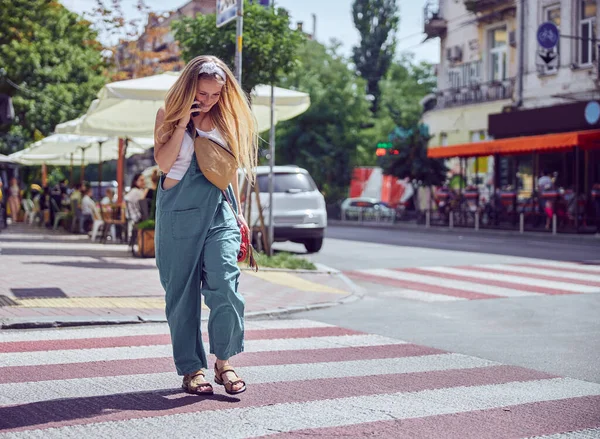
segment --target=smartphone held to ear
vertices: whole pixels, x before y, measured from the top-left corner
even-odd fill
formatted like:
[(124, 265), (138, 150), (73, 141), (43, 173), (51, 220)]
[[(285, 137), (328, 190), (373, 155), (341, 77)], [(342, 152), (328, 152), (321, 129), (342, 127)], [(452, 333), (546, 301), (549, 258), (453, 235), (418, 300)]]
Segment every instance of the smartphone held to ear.
[[(194, 103), (191, 107), (191, 109), (200, 109), (200, 105), (196, 103)], [(193, 111), (191, 114), (192, 117), (195, 117), (199, 115), (200, 113), (200, 111)]]

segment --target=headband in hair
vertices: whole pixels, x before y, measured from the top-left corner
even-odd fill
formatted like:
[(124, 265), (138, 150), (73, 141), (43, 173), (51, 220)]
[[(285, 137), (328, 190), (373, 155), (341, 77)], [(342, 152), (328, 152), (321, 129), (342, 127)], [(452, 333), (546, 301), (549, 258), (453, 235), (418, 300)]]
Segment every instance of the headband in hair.
[(205, 62), (201, 67), (198, 74), (201, 75), (199, 74), (205, 73), (211, 75), (216, 74), (220, 76), (225, 82), (226, 80), (226, 75), (224, 71), (214, 62), (210, 61), (211, 62)]

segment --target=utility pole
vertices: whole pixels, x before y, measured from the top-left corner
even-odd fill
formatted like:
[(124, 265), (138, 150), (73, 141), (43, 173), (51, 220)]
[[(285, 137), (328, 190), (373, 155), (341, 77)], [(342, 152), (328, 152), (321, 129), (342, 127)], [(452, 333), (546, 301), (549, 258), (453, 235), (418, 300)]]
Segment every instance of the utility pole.
[(236, 32), (236, 43), (235, 66), (235, 76), (241, 88), (242, 85), (242, 60), (243, 38), (243, 0), (237, 0), (237, 5)]
[[(271, 123), (269, 139), (269, 166), (270, 166), (268, 183), (269, 195), (268, 237), (269, 245), (269, 256), (273, 256), (274, 252), (273, 250), (274, 236), (274, 211), (273, 207), (274, 177), (275, 155), (275, 98), (274, 77), (271, 80), (270, 116), (270, 123)], [(272, 4), (273, 12), (275, 9), (275, 0), (272, 0)], [(274, 72), (272, 71), (272, 75), (274, 76)]]

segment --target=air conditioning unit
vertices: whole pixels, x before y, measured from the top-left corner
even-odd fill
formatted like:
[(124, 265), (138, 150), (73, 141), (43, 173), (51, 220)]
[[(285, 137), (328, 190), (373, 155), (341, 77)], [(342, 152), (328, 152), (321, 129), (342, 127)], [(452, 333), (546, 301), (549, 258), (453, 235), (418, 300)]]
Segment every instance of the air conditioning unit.
[(516, 32), (515, 30), (509, 32), (509, 45), (514, 48), (517, 47), (517, 43)]
[(452, 62), (457, 62), (462, 60), (462, 48), (459, 46), (452, 46), (446, 50), (446, 59)]

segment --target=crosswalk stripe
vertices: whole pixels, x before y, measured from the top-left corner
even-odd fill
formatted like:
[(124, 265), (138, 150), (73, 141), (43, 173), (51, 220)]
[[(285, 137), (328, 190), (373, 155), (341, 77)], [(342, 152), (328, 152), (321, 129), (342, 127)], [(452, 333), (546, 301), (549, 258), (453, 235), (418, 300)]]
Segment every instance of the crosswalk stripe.
[(493, 279), (485, 278), (474, 276), (472, 272), (458, 267), (441, 267), (425, 267), (417, 269), (407, 269), (413, 272), (418, 273), (422, 272), (427, 273), (433, 273), (442, 279), (446, 278), (472, 281), (480, 284), (495, 287), (500, 287), (506, 289), (511, 288), (515, 291), (526, 292), (531, 295), (548, 294), (546, 295), (565, 294), (577, 294), (571, 291), (554, 289), (536, 285), (527, 285), (520, 283), (510, 282), (500, 277)]
[[(491, 409), (408, 419), (403, 419), (399, 427), (397, 419), (364, 423), (357, 425), (316, 429), (299, 430), (268, 436), (274, 439), (303, 439), (309, 437), (321, 437), (334, 438), (348, 436), (348, 431), (352, 431), (352, 437), (375, 437), (379, 439), (403, 439), (426, 438), (463, 439), (467, 437), (480, 438), (512, 438), (523, 437), (543, 431), (547, 432), (584, 428), (595, 421), (593, 412), (589, 410), (589, 406), (600, 403), (600, 397), (583, 397), (555, 401), (532, 403), (503, 407), (502, 410)], [(594, 435), (598, 429), (567, 433), (560, 433), (542, 439), (594, 439), (600, 436)]]
[[(11, 331), (0, 331), (0, 342), (4, 342), (54, 340), (59, 340), (91, 338), (117, 337), (135, 335), (168, 334), (169, 330), (167, 323), (146, 323), (135, 325), (118, 325), (94, 327), (92, 331), (88, 327), (80, 328), (58, 328), (39, 330)], [(253, 320), (246, 320), (245, 325), (247, 331), (266, 329), (286, 329), (331, 327), (334, 326), (326, 323), (302, 319), (296, 320), (267, 320), (263, 321)], [(202, 329), (205, 333), (207, 329), (207, 321), (202, 321)]]
[[(170, 334), (161, 334), (157, 335), (134, 335), (122, 337), (111, 337), (70, 340), (50, 341), (0, 342), (0, 353), (13, 352), (22, 352), (45, 351), (77, 349), (106, 348), (128, 346), (128, 347), (167, 344), (171, 343)], [(277, 329), (245, 330), (245, 340), (261, 340), (287, 338), (288, 339), (348, 335), (357, 335), (359, 332), (338, 327), (324, 327), (320, 328), (297, 328)], [(204, 331), (203, 338), (208, 343), (208, 334)]]
[(457, 301), (467, 300), (465, 298), (459, 297), (450, 296), (438, 294), (427, 293), (420, 291), (408, 289), (396, 289), (392, 290), (387, 290), (382, 292), (378, 292), (377, 295), (381, 297), (401, 298), (421, 301), (430, 302)]
[[(245, 379), (254, 384), (286, 382), (316, 379), (361, 377), (366, 374), (377, 375), (424, 372), (453, 369), (469, 369), (497, 365), (498, 363), (457, 354), (440, 354), (426, 356), (350, 361), (341, 361), (333, 363), (294, 364), (270, 366), (251, 366), (238, 369)], [(37, 385), (43, 388), (44, 392), (30, 392), (31, 383), (14, 383), (0, 384), (0, 405), (24, 404), (61, 398), (89, 397), (131, 392), (132, 387), (141, 392), (159, 389), (177, 388), (181, 383), (174, 373), (154, 373), (150, 374), (110, 377), (100, 377), (51, 381), (46, 381)]]
[[(172, 355), (172, 350), (170, 344), (151, 346), (103, 348), (74, 350), (61, 350), (45, 352), (32, 352), (0, 353), (0, 367), (77, 363), (85, 363), (95, 361), (138, 359), (147, 358), (168, 357)], [(382, 336), (371, 334), (324, 337), (316, 337), (293, 339), (251, 340), (245, 343), (245, 352), (287, 351), (292, 350), (321, 349), (336, 347), (353, 347), (379, 345), (390, 345), (402, 343), (402, 341)], [(208, 342), (205, 349), (210, 350)]]
[(411, 289), (431, 294), (437, 294), (468, 299), (489, 299), (501, 297), (502, 296), (491, 295), (447, 287), (439, 285), (432, 285), (425, 283), (411, 281), (403, 278), (395, 273), (391, 270), (379, 271), (375, 270), (360, 270), (347, 273), (349, 277), (364, 281), (388, 285), (396, 288)]
[[(175, 374), (169, 344), (159, 344), (81, 349), (91, 342), (117, 345), (118, 333), (90, 327), (71, 332), (78, 337), (57, 340), (70, 350), (6, 352), (0, 355), (0, 438), (87, 438), (122, 437), (147, 439), (155, 437), (188, 438), (197, 431), (204, 437), (246, 438), (268, 436), (277, 438), (330, 437), (348, 436), (393, 439), (420, 437), (443, 437), (447, 439), (463, 439), (467, 431), (471, 437), (513, 437), (553, 439), (578, 439), (595, 437), (600, 428), (600, 384), (559, 377), (547, 373), (413, 344), (377, 335), (359, 333), (334, 326), (291, 320), (276, 327), (249, 322), (250, 336), (246, 343), (246, 351), (232, 359), (237, 371), (248, 382), (248, 390), (238, 397), (227, 397), (221, 387), (215, 386), (215, 397), (187, 396), (180, 388), (181, 378)], [(142, 324), (114, 329), (126, 329), (127, 337), (145, 339), (150, 343), (164, 343), (166, 325), (155, 325), (150, 332)], [(15, 343), (24, 348), (40, 349), (35, 339), (14, 337), (5, 346)], [(58, 342), (42, 337), (40, 344)], [(309, 333), (317, 336), (295, 338)], [(210, 369), (206, 379), (213, 380)]]
[(405, 280), (422, 283), (436, 287), (440, 286), (446, 288), (460, 290), (493, 296), (499, 296), (512, 297), (532, 294), (525, 292), (512, 290), (505, 288), (497, 288), (465, 281), (442, 279), (439, 276), (423, 274), (425, 272), (420, 272), (416, 275), (410, 270), (400, 270), (400, 271), (385, 269), (369, 269), (371, 270), (364, 270), (368, 273), (400, 280)]
[(600, 273), (600, 265), (589, 265), (577, 263), (568, 262), (564, 261), (558, 261), (544, 260), (539, 262), (529, 264), (525, 264), (525, 266), (537, 267), (541, 268), (554, 269), (576, 272), (580, 273), (587, 274), (593, 273), (598, 274)]
[[(202, 410), (200, 405), (197, 412), (131, 419), (124, 419), (117, 422), (104, 422), (88, 425), (63, 426), (44, 430), (44, 438), (63, 437), (117, 437), (140, 438), (156, 437), (157, 431), (170, 432), (172, 437), (189, 437), (190, 430), (181, 426), (198, 426), (206, 437), (248, 438), (307, 429), (349, 426), (372, 422), (421, 418), (537, 403), (541, 401), (556, 401), (600, 395), (600, 385), (566, 378), (549, 379), (486, 385), (432, 389), (406, 393), (402, 392), (389, 394), (361, 395), (360, 387), (356, 389), (358, 396), (303, 402), (294, 402), (218, 410)], [(11, 432), (12, 438), (31, 437), (31, 431)]]
[[(595, 428), (591, 429), (587, 429), (578, 431), (574, 431), (563, 433), (559, 433), (548, 435), (531, 437), (527, 439), (595, 439), (600, 438), (600, 428)], [(597, 402), (600, 404), (600, 401)]]
[(568, 282), (548, 281), (539, 279), (533, 279), (520, 275), (510, 275), (485, 272), (478, 269), (478, 267), (468, 266), (464, 266), (462, 267), (453, 267), (458, 273), (462, 273), (468, 275), (479, 278), (497, 280), (502, 280), (515, 283), (521, 283), (525, 285), (539, 286), (552, 289), (570, 291), (574, 293), (595, 293), (598, 289), (595, 287), (576, 285)]
[[(431, 279), (435, 279), (439, 285), (446, 286), (455, 286), (464, 285), (463, 288), (470, 288), (474, 290), (505, 297), (512, 297), (535, 296), (540, 294), (537, 292), (533, 292), (521, 289), (519, 284), (518, 286), (506, 283), (492, 282), (482, 282), (478, 279), (470, 277), (453, 274), (452, 268), (448, 267), (425, 267), (423, 268), (416, 268), (397, 270), (403, 274), (407, 273), (418, 276), (424, 276)], [(442, 270), (437, 270), (438, 268), (442, 268)]]
[(595, 274), (591, 272), (579, 272), (571, 270), (561, 270), (551, 267), (541, 268), (538, 266), (533, 266), (529, 264), (524, 265), (502, 264), (486, 264), (485, 267), (498, 269), (514, 271), (526, 274), (534, 274), (550, 276), (566, 279), (570, 281), (575, 280), (584, 280), (594, 282), (600, 282), (600, 273)]
[(555, 272), (528, 267), (523, 267), (508, 265), (494, 264), (479, 266), (479, 270), (495, 273), (520, 276), (521, 275), (534, 279), (548, 280), (550, 281), (567, 282), (579, 285), (583, 285), (595, 287), (600, 291), (600, 276), (594, 276), (577, 273), (561, 272)]
[[(52, 380), (114, 376), (166, 372), (172, 372), (174, 366), (171, 356), (145, 359), (115, 360), (81, 363), (5, 367), (1, 369), (0, 378), (0, 383), (38, 382)], [(245, 352), (235, 358), (235, 367), (273, 365), (299, 364), (315, 362), (327, 363), (339, 361), (345, 361), (432, 355), (445, 353), (438, 349), (405, 343), (354, 347), (332, 347), (324, 349), (315, 349), (263, 352)], [(211, 355), (208, 362), (212, 364), (215, 358)]]

